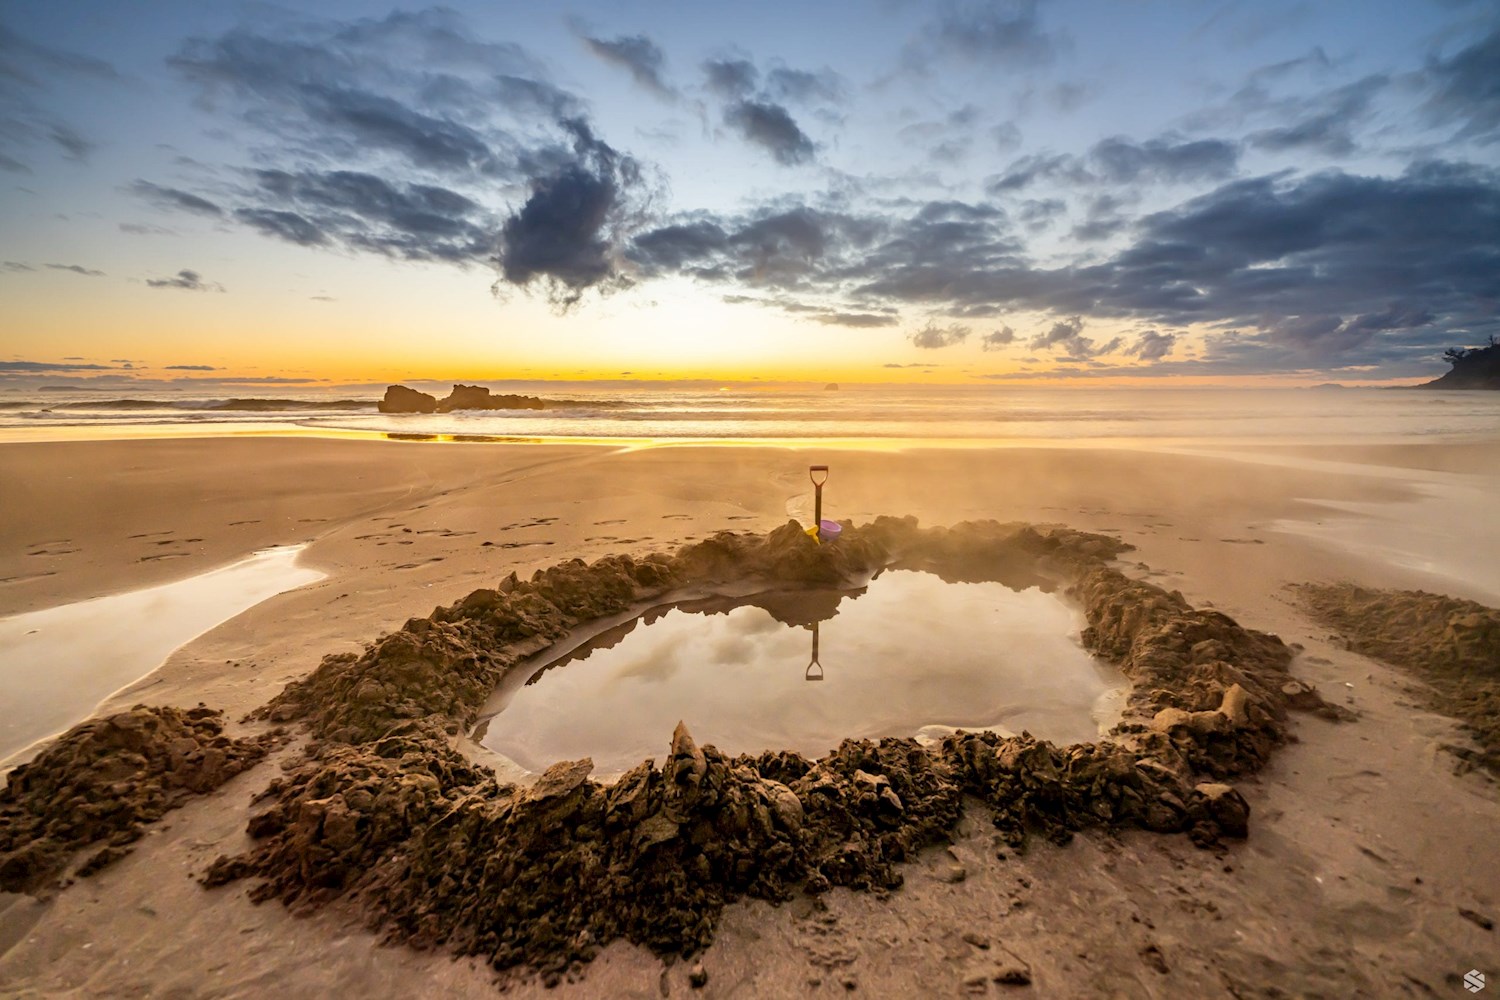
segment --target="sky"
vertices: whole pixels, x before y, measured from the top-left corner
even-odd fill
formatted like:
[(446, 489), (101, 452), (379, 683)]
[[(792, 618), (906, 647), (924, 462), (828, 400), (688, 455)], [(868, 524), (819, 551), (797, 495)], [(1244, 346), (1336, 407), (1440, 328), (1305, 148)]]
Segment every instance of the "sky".
[(415, 379), (670, 378), (1197, 385), (1412, 382), (1441, 374), (1443, 348), (1481, 344), (1500, 332), (1500, 5), (1491, 0), (967, 0), (725, 4), (666, 0), (555, 4), (487, 2), (413, 8), (328, 0), (312, 14), (275, 4), (174, 0), (0, 0), (0, 381), (327, 382)]

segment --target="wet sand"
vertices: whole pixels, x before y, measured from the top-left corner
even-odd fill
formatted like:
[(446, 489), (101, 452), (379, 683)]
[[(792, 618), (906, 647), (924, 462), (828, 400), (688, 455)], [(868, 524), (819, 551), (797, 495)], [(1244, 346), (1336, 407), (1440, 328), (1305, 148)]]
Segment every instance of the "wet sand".
[[(1294, 994), (1428, 995), (1500, 953), (1495, 934), (1459, 911), (1500, 918), (1500, 893), (1472, 874), (1496, 868), (1500, 796), (1481, 773), (1457, 774), (1441, 743), (1463, 741), (1451, 720), (1415, 707), (1405, 675), (1334, 645), (1289, 600), (1287, 583), (1340, 581), (1471, 594), (1461, 566), (1401, 564), (1337, 535), (1276, 530), (1278, 524), (1334, 519), (1358, 527), (1359, 505), (1415, 501), (1411, 477), (1377, 474), (1384, 468), (1439, 472), (1495, 496), (1494, 446), (1442, 446), (1440, 468), (1427, 450), (1391, 448), (1299, 455), (1370, 467), (1377, 475), (1173, 454), (1042, 448), (833, 452), (819, 449), (678, 447), (620, 452), (614, 448), (258, 439), (0, 445), (0, 479), (9, 485), (0, 536), (0, 614), (7, 615), (167, 581), (222, 565), (268, 544), (310, 543), (304, 561), (329, 577), (261, 604), (177, 651), (143, 692), (122, 691), (110, 704), (210, 704), (235, 720), (314, 667), (323, 653), (358, 650), (378, 634), (516, 570), (521, 576), (569, 557), (664, 550), (724, 528), (762, 531), (811, 512), (805, 465), (832, 464), (824, 515), (865, 521), (879, 514), (914, 514), (930, 525), (980, 517), (1051, 522), (1117, 535), (1136, 546), (1121, 568), (1305, 647), (1293, 669), (1362, 714), (1352, 726), (1298, 718), (1297, 737), (1244, 791), (1253, 809), (1251, 838), (1222, 856), (1194, 849), (1185, 837), (1083, 835), (1065, 849), (1043, 844), (1000, 862), (977, 813), (952, 848), (921, 859), (889, 902), (837, 890), (823, 912), (807, 903), (732, 906), (704, 960), (708, 995), (845, 994), (845, 978), (873, 997), (1004, 990), (980, 974), (1011, 953), (1031, 966), (1034, 981), (1073, 996), (1254, 994), (1267, 985)], [(0, 980), (18, 995), (258, 994), (375, 991), (383, 995), (493, 995), (491, 972), (474, 962), (376, 945), (335, 907), (298, 920), (276, 903), (250, 906), (241, 885), (206, 893), (186, 876), (243, 847), (249, 796), (268, 781), (275, 764), (264, 764), (160, 822), (130, 857), (45, 901), (0, 896)], [(616, 943), (564, 995), (656, 996), (688, 991), (687, 970)], [(1473, 544), (1499, 550), (1491, 517)]]

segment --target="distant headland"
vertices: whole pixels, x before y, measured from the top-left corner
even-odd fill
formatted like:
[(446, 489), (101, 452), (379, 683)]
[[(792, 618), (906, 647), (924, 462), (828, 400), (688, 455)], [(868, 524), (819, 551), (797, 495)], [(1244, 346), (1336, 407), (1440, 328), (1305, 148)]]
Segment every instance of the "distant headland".
[(1500, 345), (1492, 335), (1487, 346), (1467, 348), (1451, 348), (1444, 353), (1444, 358), (1453, 366), (1451, 370), (1439, 378), (1416, 387), (1421, 388), (1452, 390), (1469, 389), (1500, 390)]

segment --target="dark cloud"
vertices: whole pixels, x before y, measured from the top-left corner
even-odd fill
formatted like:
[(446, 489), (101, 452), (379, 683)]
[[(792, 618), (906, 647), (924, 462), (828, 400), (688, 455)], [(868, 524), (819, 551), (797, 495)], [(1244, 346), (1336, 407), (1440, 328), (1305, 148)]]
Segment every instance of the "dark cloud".
[(85, 371), (112, 370), (110, 366), (94, 364), (59, 363), (16, 360), (0, 360), (0, 373), (39, 373)]
[(956, 324), (941, 328), (930, 322), (925, 327), (913, 334), (910, 339), (914, 346), (921, 349), (939, 349), (959, 344), (968, 338), (971, 332), (971, 327)]
[(118, 227), (121, 232), (133, 235), (158, 235), (173, 236), (178, 235), (174, 230), (164, 227), (151, 224), (135, 223), (120, 223)]
[(636, 263), (645, 265), (650, 274), (681, 272), (707, 277), (723, 274), (716, 259), (728, 249), (729, 236), (718, 222), (703, 220), (662, 226), (636, 236), (631, 245), (630, 255)]
[(435, 185), (391, 183), (375, 175), (356, 171), (300, 172), (258, 170), (251, 173), (264, 201), (288, 207), (277, 210), (240, 210), (236, 217), (268, 234), (308, 247), (333, 243), (407, 260), (434, 260), (460, 264), (484, 261), (493, 255), (495, 219), (468, 197)]
[(36, 267), (28, 263), (15, 261), (4, 261), (3, 266), (4, 270), (17, 273), (32, 272), (36, 270)]
[(1179, 141), (1171, 138), (1160, 138), (1138, 143), (1117, 135), (1097, 142), (1083, 157), (1051, 153), (1033, 154), (1017, 159), (1002, 173), (986, 181), (987, 190), (995, 194), (1019, 191), (1041, 180), (1073, 186), (1096, 184), (1133, 185), (1144, 183), (1185, 183), (1223, 179), (1234, 174), (1241, 152), (1236, 144), (1222, 140)]
[(664, 81), (665, 56), (659, 46), (643, 35), (623, 36), (608, 41), (582, 34), (581, 38), (591, 52), (604, 61), (628, 71), (638, 85), (664, 98), (676, 97), (676, 91)]
[(1020, 203), (1016, 210), (1017, 218), (1030, 229), (1034, 231), (1044, 228), (1053, 220), (1066, 212), (1066, 203), (1060, 199), (1050, 198), (1046, 199), (1029, 199)]
[(759, 80), (759, 71), (753, 63), (743, 59), (721, 59), (706, 61), (703, 66), (708, 88), (718, 96), (728, 99), (741, 99), (753, 93)]
[(1378, 334), (1385, 331), (1411, 331), (1429, 325), (1435, 317), (1428, 311), (1397, 302), (1379, 311), (1345, 318), (1341, 315), (1317, 314), (1284, 317), (1270, 324), (1265, 332), (1269, 343), (1293, 348), (1301, 354), (1320, 358), (1337, 356), (1363, 347)]
[(430, 174), (467, 180), (524, 178), (549, 157), (552, 142), (525, 133), (534, 127), (581, 111), (578, 100), (547, 81), (539, 62), (517, 45), (476, 40), (457, 13), (435, 9), (347, 23), (288, 24), (238, 28), (218, 37), (191, 39), (168, 61), (197, 88), (202, 102), (211, 108), (229, 102), (248, 126), (272, 139), (265, 152), (275, 163), (305, 154), (316, 161), (356, 162), (384, 154)]
[[(799, 292), (850, 293), (879, 274), (897, 272), (938, 276), (960, 266), (983, 268), (1016, 263), (1019, 246), (1007, 235), (1005, 215), (995, 206), (950, 201), (925, 203), (906, 220), (828, 211), (805, 206), (763, 211), (736, 218), (695, 217), (644, 232), (633, 240), (627, 255), (644, 277), (677, 272), (701, 279)], [(854, 295), (852, 301), (863, 302), (865, 297)], [(879, 298), (895, 298), (882, 292)]]
[(1221, 140), (1204, 140), (1177, 142), (1167, 139), (1155, 139), (1138, 144), (1122, 137), (1112, 137), (1101, 141), (1090, 150), (1089, 159), (1095, 170), (1105, 182), (1119, 184), (1131, 184), (1146, 180), (1165, 182), (1187, 182), (1225, 179), (1236, 171), (1239, 155), (1238, 145)]
[(172, 278), (154, 279), (148, 279), (145, 283), (151, 288), (176, 289), (194, 291), (224, 291), (223, 286), (216, 283), (204, 281), (199, 273), (190, 269), (182, 269)]
[(998, 350), (1016, 341), (1016, 333), (1010, 326), (1003, 326), (999, 329), (981, 336), (981, 346), (983, 350), (988, 351)]
[(104, 60), (34, 43), (0, 23), (0, 77), (22, 85), (40, 87), (46, 74), (62, 73), (104, 80), (115, 80), (119, 77), (114, 67)]
[(784, 67), (775, 67), (766, 74), (765, 89), (769, 96), (778, 100), (800, 103), (821, 102), (831, 104), (841, 104), (846, 98), (846, 88), (842, 78), (831, 70), (826, 69), (815, 72)]
[(96, 144), (46, 107), (45, 97), (56, 78), (67, 77), (98, 82), (118, 79), (112, 66), (99, 59), (38, 44), (0, 24), (0, 139), (0, 144), (9, 149), (0, 155), (0, 169), (13, 173), (30, 174), (33, 168), (18, 155), (23, 148), (51, 147), (68, 159), (78, 161), (86, 159)]
[(1429, 60), (1425, 74), (1434, 90), (1424, 108), (1433, 120), (1441, 124), (1460, 123), (1459, 137), (1490, 143), (1500, 140), (1500, 28), (1495, 28), (1482, 38), (1446, 59), (1435, 57)]
[(205, 371), (216, 371), (221, 369), (208, 365), (187, 365), (179, 364), (164, 366), (166, 370)]
[(1374, 98), (1390, 84), (1388, 75), (1378, 74), (1319, 95), (1310, 100), (1295, 100), (1280, 102), (1278, 113), (1280, 117), (1293, 119), (1292, 123), (1254, 131), (1246, 139), (1256, 149), (1274, 152), (1317, 153), (1335, 157), (1351, 156), (1357, 149), (1356, 130), (1370, 116)]
[[(620, 280), (614, 264), (619, 242), (635, 225), (648, 194), (639, 164), (594, 135), (580, 100), (550, 82), (541, 63), (520, 46), (479, 40), (456, 12), (431, 10), (339, 24), (324, 22), (244, 27), (215, 38), (189, 40), (171, 61), (211, 107), (226, 103), (269, 142), (257, 151), (261, 166), (241, 173), (249, 182), (223, 210), (230, 218), (265, 235), (302, 246), (340, 248), (403, 260), (499, 264), (497, 289), (541, 283), (558, 304), (572, 303), (587, 288)], [(630, 69), (646, 85), (665, 91), (660, 51), (646, 38), (606, 40), (584, 37), (594, 54)], [(189, 206), (174, 188), (151, 193)], [(499, 194), (519, 198), (508, 212), (494, 202)]]
[(945, 56), (956, 56), (1004, 69), (1034, 68), (1053, 62), (1061, 41), (1058, 35), (1044, 31), (1040, 25), (1037, 0), (980, 0), (976, 2), (945, 1), (937, 17), (924, 31), (923, 44), (913, 55), (920, 65)]
[(574, 160), (561, 169), (533, 182), (531, 194), (523, 206), (506, 219), (501, 229), (499, 260), (502, 282), (523, 288), (539, 281), (554, 304), (567, 309), (591, 287), (607, 288), (624, 280), (617, 268), (621, 242), (638, 223), (644, 184), (639, 163), (595, 137), (584, 122), (568, 123), (574, 134)]
[(329, 244), (329, 238), (316, 223), (298, 213), (277, 209), (255, 208), (242, 208), (235, 211), (235, 218), (265, 235), (308, 247), (323, 246)]
[(1039, 180), (1053, 180), (1075, 185), (1092, 183), (1095, 179), (1078, 158), (1064, 154), (1038, 154), (1026, 155), (1014, 161), (1002, 173), (986, 180), (986, 190), (993, 195), (1006, 194), (1020, 191)]
[(1022, 137), (1019, 129), (1014, 123), (1006, 122), (990, 128), (989, 134), (997, 150), (1004, 153), (1014, 150), (1022, 144)]
[(854, 328), (875, 328), (893, 326), (899, 324), (899, 318), (894, 315), (882, 313), (857, 313), (833, 311), (814, 315), (812, 319), (819, 323)]
[[(1023, 257), (1003, 215), (990, 206), (955, 207), (939, 202), (912, 209), (906, 217), (842, 215), (803, 209), (774, 216), (808, 228), (800, 240), (780, 242), (752, 267), (737, 238), (746, 220), (696, 218), (690, 226), (650, 233), (632, 247), (647, 273), (665, 270), (717, 281), (763, 284), (892, 308), (920, 307), (950, 314), (989, 315), (1023, 310), (1146, 322), (1174, 331), (1196, 325), (1242, 328), (1231, 366), (1257, 350), (1266, 363), (1292, 366), (1351, 352), (1388, 352), (1393, 344), (1439, 344), (1446, 330), (1467, 330), (1472, 337), (1500, 330), (1500, 171), (1429, 162), (1391, 179), (1330, 172), (1299, 179), (1281, 174), (1237, 181), (1134, 222), (1131, 243), (1108, 259), (1042, 269)], [(1085, 359), (1104, 352), (1066, 322), (1041, 335), (1039, 345)]]
[(1060, 114), (1068, 114), (1097, 96), (1097, 90), (1091, 85), (1073, 82), (1064, 82), (1053, 86), (1045, 91), (1044, 98), (1051, 109)]
[(1477, 167), (1425, 163), (1396, 178), (1362, 177), (1333, 172), (1294, 181), (1277, 175), (1238, 182), (1141, 221), (1134, 244), (1103, 264), (1055, 269), (947, 273), (943, 282), (911, 283), (904, 274), (886, 274), (863, 289), (929, 305), (984, 301), (1035, 308), (1074, 309), (1098, 316), (1138, 318), (1177, 327), (1198, 323), (1245, 326), (1226, 365), (1295, 367), (1353, 351), (1376, 359), (1406, 357), (1401, 351), (1442, 344), (1442, 329), (1466, 329), (1476, 336), (1500, 329), (1500, 174)]
[(784, 107), (770, 102), (742, 99), (728, 105), (724, 113), (724, 122), (747, 141), (762, 147), (770, 153), (777, 162), (785, 166), (792, 166), (810, 161), (815, 156), (815, 144), (801, 129)]
[(740, 295), (726, 295), (721, 298), (726, 304), (737, 305), (742, 304), (776, 308), (793, 315), (825, 325), (853, 328), (873, 328), (893, 326), (899, 324), (899, 317), (894, 309), (868, 312), (839, 310), (822, 304), (805, 302), (783, 296), (767, 297)]
[(1084, 359), (1103, 352), (1091, 339), (1081, 336), (1085, 324), (1080, 316), (1074, 316), (1055, 323), (1047, 330), (1034, 336), (1028, 343), (1030, 350), (1048, 350), (1062, 353), (1072, 359)]
[(1073, 228), (1072, 235), (1075, 239), (1086, 242), (1099, 241), (1111, 238), (1125, 229), (1130, 222), (1120, 213), (1125, 204), (1123, 199), (1104, 193), (1089, 200), (1085, 219)]
[(1164, 333), (1154, 330), (1147, 330), (1140, 334), (1136, 341), (1124, 352), (1148, 362), (1157, 362), (1170, 353), (1177, 340), (1177, 335), (1173, 333)]
[(87, 268), (76, 264), (69, 264), (47, 263), (42, 266), (49, 269), (69, 272), (84, 276), (95, 277), (104, 276), (105, 272), (99, 270)]
[(159, 185), (139, 178), (128, 186), (127, 190), (162, 208), (185, 211), (210, 217), (222, 217), (225, 213), (219, 205), (203, 197), (178, 188)]
[(54, 122), (46, 127), (46, 135), (62, 152), (66, 158), (74, 160), (84, 160), (97, 144), (86, 139), (64, 123)]

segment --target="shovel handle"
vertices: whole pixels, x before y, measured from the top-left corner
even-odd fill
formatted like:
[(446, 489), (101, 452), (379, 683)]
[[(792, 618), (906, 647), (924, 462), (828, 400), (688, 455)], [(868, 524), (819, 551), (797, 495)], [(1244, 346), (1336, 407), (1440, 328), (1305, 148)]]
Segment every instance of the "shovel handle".
[(815, 486), (822, 486), (826, 481), (828, 476), (829, 468), (827, 465), (813, 465), (809, 467), (809, 477)]

